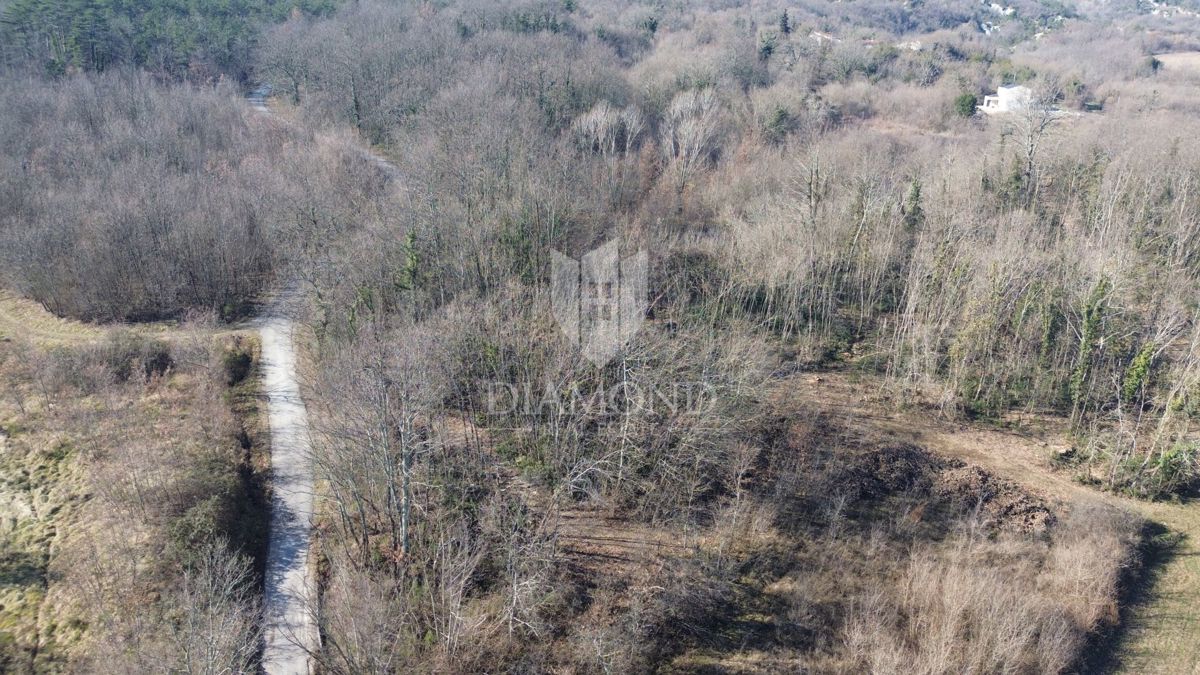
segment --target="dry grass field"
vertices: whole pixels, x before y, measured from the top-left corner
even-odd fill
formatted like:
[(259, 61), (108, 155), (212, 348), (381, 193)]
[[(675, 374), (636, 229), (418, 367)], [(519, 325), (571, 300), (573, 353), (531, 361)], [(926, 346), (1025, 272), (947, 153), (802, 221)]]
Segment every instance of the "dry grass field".
[(145, 656), (170, 653), (167, 616), (178, 615), (180, 574), (207, 529), (228, 527), (222, 520), (237, 517), (245, 551), (253, 552), (261, 533), (260, 516), (243, 510), (261, 510), (264, 434), (258, 423), (253, 376), (230, 388), (220, 356), (237, 343), (252, 351), (251, 337), (216, 331), (209, 325), (122, 327), (92, 326), (53, 317), (33, 303), (6, 295), (0, 298), (0, 518), (0, 670), (6, 672), (95, 671), (102, 663), (132, 668), (126, 648), (139, 645)]
[(1091, 665), (1111, 672), (1180, 674), (1191, 673), (1200, 661), (1200, 648), (1193, 636), (1200, 625), (1200, 506), (1190, 501), (1147, 502), (1099, 492), (1082, 484), (1071, 470), (1056, 465), (1055, 456), (1073, 445), (1064, 419), (1038, 415), (1010, 416), (1001, 423), (968, 423), (944, 417), (931, 408), (918, 405), (901, 405), (888, 394), (886, 383), (866, 377), (834, 372), (786, 388), (787, 396), (796, 398), (815, 409), (835, 414), (858, 433), (893, 442), (906, 442), (923, 446), (942, 456), (961, 460), (1024, 487), (1029, 493), (1070, 509), (1103, 507), (1143, 517), (1147, 523), (1141, 546), (1145, 558), (1127, 579), (1122, 604), (1128, 604), (1121, 618), (1123, 626), (1113, 642), (1106, 638), (1094, 646)]
[(1193, 51), (1189, 52), (1178, 52), (1157, 54), (1154, 58), (1158, 60), (1167, 71), (1172, 71), (1192, 75), (1200, 75), (1200, 51)]

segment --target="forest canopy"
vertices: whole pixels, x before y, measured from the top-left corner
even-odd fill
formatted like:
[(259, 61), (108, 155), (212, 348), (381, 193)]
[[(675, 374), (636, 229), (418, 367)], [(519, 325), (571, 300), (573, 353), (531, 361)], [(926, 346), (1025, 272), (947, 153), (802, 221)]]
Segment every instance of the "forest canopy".
[(296, 15), (326, 15), (334, 9), (337, 0), (101, 0), (13, 0), (0, 10), (0, 54), (7, 65), (28, 64), (57, 76), (72, 70), (103, 71), (121, 65), (133, 65), (170, 77), (210, 78), (221, 74), (245, 81), (261, 25)]

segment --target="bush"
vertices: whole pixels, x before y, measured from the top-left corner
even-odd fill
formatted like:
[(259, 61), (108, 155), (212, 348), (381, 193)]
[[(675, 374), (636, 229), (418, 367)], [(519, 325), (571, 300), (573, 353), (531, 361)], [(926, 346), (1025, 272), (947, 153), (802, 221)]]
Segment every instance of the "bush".
[(128, 381), (136, 372), (146, 378), (164, 375), (174, 363), (168, 344), (162, 340), (150, 339), (130, 330), (114, 330), (100, 348), (100, 359), (108, 368), (116, 380), (121, 382)]
[(978, 105), (978, 99), (976, 95), (971, 93), (964, 93), (954, 99), (954, 109), (957, 115), (967, 118), (974, 116)]
[(214, 495), (193, 505), (179, 517), (171, 523), (169, 532), (171, 553), (178, 560), (186, 563), (192, 561), (195, 553), (204, 542), (216, 541), (229, 530), (231, 516), (225, 495)]

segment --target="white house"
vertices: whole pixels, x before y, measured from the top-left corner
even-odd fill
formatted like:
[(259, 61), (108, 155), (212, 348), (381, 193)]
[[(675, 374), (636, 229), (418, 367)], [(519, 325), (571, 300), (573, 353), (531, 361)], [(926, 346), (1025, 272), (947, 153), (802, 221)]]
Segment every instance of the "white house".
[(1000, 87), (995, 96), (985, 96), (983, 104), (979, 109), (986, 114), (1013, 112), (1027, 108), (1032, 103), (1032, 89), (1021, 85), (1016, 85), (1007, 87)]

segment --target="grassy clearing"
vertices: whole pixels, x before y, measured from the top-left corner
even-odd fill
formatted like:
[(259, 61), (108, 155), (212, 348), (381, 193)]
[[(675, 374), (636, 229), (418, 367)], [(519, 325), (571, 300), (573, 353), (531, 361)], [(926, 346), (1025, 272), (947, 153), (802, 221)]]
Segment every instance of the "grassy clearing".
[(78, 322), (60, 318), (48, 312), (35, 302), (16, 296), (6, 291), (0, 290), (0, 341), (10, 341), (18, 338), (42, 346), (81, 343), (98, 339), (103, 334), (100, 329)]
[(66, 438), (53, 439), (36, 429), (25, 430), (17, 421), (5, 419), (0, 425), (3, 429), (0, 445), (0, 567), (0, 670), (19, 672), (36, 667), (42, 669), (56, 663), (54, 643), (72, 640), (70, 626), (65, 626), (67, 635), (52, 621), (47, 622), (41, 611), (48, 589), (48, 568), (61, 530), (71, 523), (84, 493), (84, 481), (76, 461), (77, 451)]
[(1158, 54), (1153, 57), (1161, 63), (1163, 68), (1169, 71), (1175, 71), (1193, 75), (1200, 74), (1200, 51), (1191, 51), (1187, 52), (1177, 52)]
[[(267, 438), (257, 396), (257, 344), (254, 336), (216, 331), (211, 325), (91, 326), (55, 318), (33, 303), (5, 295), (0, 300), (0, 416), (0, 648), (0, 672), (138, 670), (137, 659), (171, 659), (170, 618), (188, 610), (178, 600), (179, 574), (193, 564), (204, 542), (218, 535), (234, 549), (254, 561), (265, 557)], [(231, 378), (230, 362), (244, 363)]]
[(1195, 504), (1155, 503), (1139, 505), (1140, 509), (1146, 516), (1162, 526), (1149, 549), (1151, 556), (1147, 581), (1134, 598), (1126, 619), (1126, 628), (1114, 651), (1113, 667), (1116, 672), (1131, 673), (1193, 673), (1200, 662), (1200, 643), (1195, 639), (1200, 627), (1200, 507)]
[(1121, 627), (1110, 641), (1093, 645), (1091, 660), (1107, 670), (1130, 673), (1192, 673), (1200, 659), (1200, 646), (1193, 637), (1200, 628), (1200, 506), (1192, 502), (1144, 502), (1094, 490), (1081, 484), (1071, 473), (1054, 467), (1053, 449), (1071, 447), (1065, 421), (1043, 416), (1027, 416), (998, 427), (974, 423), (967, 426), (932, 413), (923, 407), (905, 407), (890, 399), (879, 381), (858, 374), (824, 373), (819, 383), (810, 382), (787, 388), (787, 393), (819, 409), (834, 411), (862, 433), (923, 445), (944, 456), (962, 459), (1010, 480), (1047, 499), (1064, 504), (1100, 504), (1138, 514), (1148, 522), (1141, 582), (1128, 591)]

